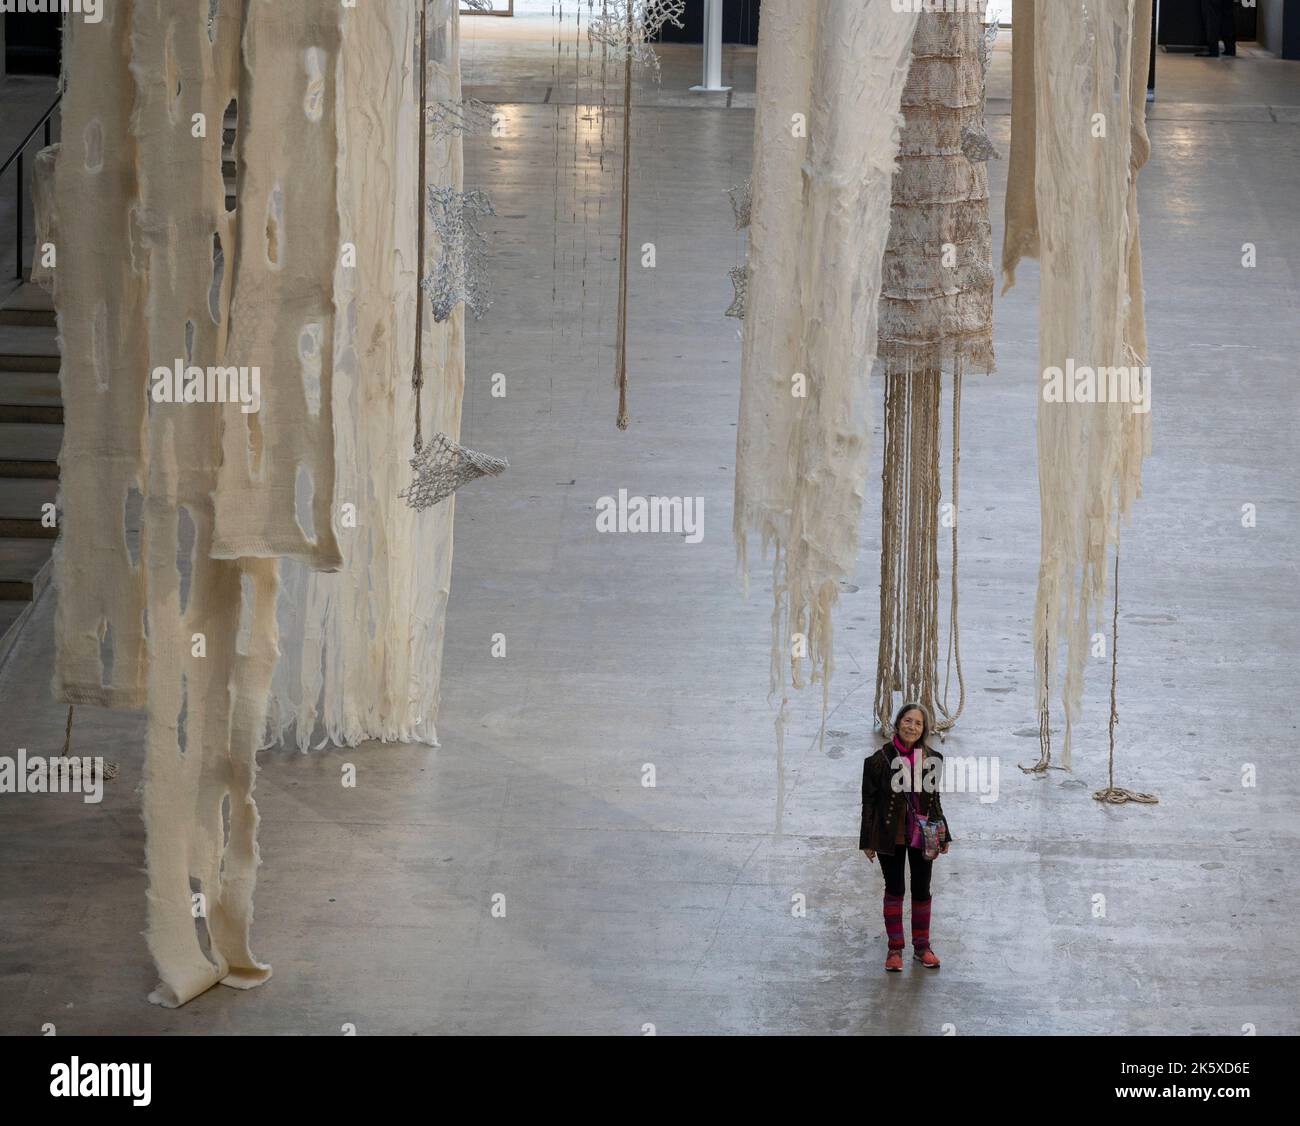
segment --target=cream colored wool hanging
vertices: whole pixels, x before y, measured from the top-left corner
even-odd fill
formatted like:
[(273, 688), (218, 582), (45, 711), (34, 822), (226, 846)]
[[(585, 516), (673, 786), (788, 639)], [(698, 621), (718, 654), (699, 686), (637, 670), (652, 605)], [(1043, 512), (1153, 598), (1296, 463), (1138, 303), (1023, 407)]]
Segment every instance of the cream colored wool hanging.
[[(168, 1007), (184, 1003), (216, 982), (248, 989), (271, 973), (251, 952), (250, 931), (258, 855), (254, 777), (277, 650), (278, 555), (321, 569), (343, 565), (335, 532), (346, 526), (355, 536), (348, 564), (373, 554), (411, 559), (409, 545), (428, 546), (438, 579), (426, 590), (401, 573), (375, 598), (392, 617), (380, 627), (394, 665), (382, 675), (390, 694), (368, 724), (417, 737), (432, 730), (428, 701), (436, 690), (442, 602), (450, 556), (449, 511), (424, 520), (401, 512), (385, 526), (383, 503), (395, 508), (410, 420), (410, 385), (367, 382), (372, 361), (391, 380), (390, 350), (380, 326), (394, 322), (390, 295), (414, 290), (418, 266), (395, 210), (414, 215), (413, 177), (394, 172), (415, 137), (410, 75), (412, 11), (398, 0), (352, 8), (302, 1), (230, 0), (201, 13), (168, 0), (121, 0), (97, 24), (71, 20), (66, 30), (65, 144), (39, 162), (39, 226), (60, 238), (53, 293), (64, 340), (63, 393), (66, 406), (61, 503), (76, 525), (66, 527), (59, 557), (56, 690), (65, 700), (148, 707), (144, 776), (149, 945), (161, 980), (151, 999)], [(149, 395), (152, 370), (195, 365), (260, 367), (262, 409), (245, 414), (236, 403), (164, 401)], [(453, 324), (429, 339), (428, 370), (452, 369), (451, 390), (429, 406), (431, 424), (452, 434), (459, 411), (461, 337)], [(227, 213), (222, 170), (223, 118), (234, 101), (237, 207)], [(134, 562), (124, 526), (132, 486), (144, 493), (140, 558)], [(341, 215), (356, 224), (358, 278), (341, 272)], [(320, 618), (333, 628), (359, 605), (340, 596)], [(401, 418), (401, 441), (375, 438), (396, 416)], [(371, 456), (392, 466), (387, 486), (372, 479), (384, 466), (360, 465)], [(345, 451), (335, 451), (334, 405), (348, 408), (338, 428)], [(357, 528), (336, 521), (344, 500), (353, 504)], [(456, 19), (453, 0), (433, 0), (444, 21)], [(342, 624), (368, 634), (369, 620), (360, 612)], [(300, 633), (285, 640), (298, 656), (311, 648)], [(347, 497), (336, 495), (335, 472), (345, 464)], [(364, 418), (367, 444), (347, 444)], [(380, 72), (402, 75), (402, 82), (374, 85)], [(406, 142), (392, 140), (402, 120), (411, 125)], [(360, 564), (350, 581), (368, 581)], [(454, 31), (440, 42), (454, 52)]]
[(869, 415), (866, 387), (876, 348), (881, 263), (889, 228), (890, 187), (898, 149), (899, 105), (917, 14), (894, 12), (888, 0), (768, 0), (760, 31), (749, 271), (744, 328), (734, 527), (742, 570), (747, 569), (747, 538), (754, 533), (775, 555), (771, 690), (786, 681), (785, 660), (790, 659), (790, 684), (802, 686), (804, 653), (810, 677), (828, 690), (833, 667), (831, 614), (841, 581), (855, 568), (866, 476)]
[[(436, 745), (446, 607), (450, 587), (455, 497), (419, 513), (398, 496), (409, 481), (409, 444), (416, 401), (408, 374), (412, 368), (417, 276), (418, 136), (417, 5), (386, 3), (350, 19), (342, 72), (344, 173), (339, 184), (341, 236), (356, 247), (357, 268), (336, 270), (335, 384), (336, 493), (349, 525), (339, 537), (343, 563), (338, 573), (317, 572), (290, 560), (283, 563), (279, 615), (282, 657), (275, 671), (266, 743), (289, 737), (305, 752), (315, 739), (349, 747), (370, 739)], [(423, 388), (419, 400), (422, 433), (459, 437), (465, 370), (464, 308), (459, 303), (445, 322), (423, 317)], [(427, 97), (429, 104), (460, 104), (459, 16), (452, 0), (437, 0), (427, 8)], [(463, 189), (463, 134), (427, 122), (426, 183)], [(436, 227), (428, 223), (424, 260), (436, 263), (441, 251)], [(393, 207), (374, 207), (371, 194), (393, 193)], [(374, 73), (390, 73), (401, 78), (375, 89)], [(375, 120), (393, 123), (391, 129), (374, 129)]]
[[(1150, 152), (1145, 126), (1145, 92), (1150, 42), (1151, 0), (1056, 0), (1032, 5), (1033, 60), (1021, 56), (1014, 70), (1012, 172), (1034, 170), (1032, 204), (1024, 182), (1009, 188), (1003, 261), (1009, 286), (1019, 257), (1041, 251), (1039, 376), (1056, 367), (1143, 368), (1147, 361), (1136, 193), (1137, 174)], [(1045, 716), (1063, 636), (1067, 645), (1066, 671), (1059, 685), (1065, 716), (1064, 766), (1071, 766), (1071, 727), (1078, 715), (1091, 633), (1101, 628), (1107, 581), (1107, 553), (1140, 490), (1142, 458), (1150, 451), (1150, 414), (1127, 402), (1050, 402), (1039, 384), (1038, 438), (1041, 520), (1040, 572), (1034, 628), (1039, 711)], [(1026, 29), (1018, 6), (1015, 47), (1019, 49)], [(1042, 767), (1049, 754), (1044, 737)]]
[[(986, 150), (965, 140), (983, 134), (984, 88), (981, 55), (985, 31), (979, 14), (922, 13), (912, 43), (912, 65), (902, 97), (903, 119), (898, 172), (893, 179), (890, 235), (884, 258), (878, 350), (885, 376), (885, 441), (882, 497), (881, 614), (875, 709), (878, 721), (888, 731), (896, 699), (921, 701), (935, 720), (936, 732), (950, 728), (965, 701), (957, 631), (956, 515), (961, 379), (967, 370), (993, 370), (991, 237), (986, 165), (966, 154)], [(953, 381), (950, 643), (962, 696), (954, 713), (940, 697), (937, 681), (940, 625), (939, 587), (941, 380), (946, 369)]]
[(62, 101), (63, 143), (43, 152), (37, 162), (35, 198), (39, 239), (57, 246), (60, 268), (32, 275), (50, 288), (58, 317), (64, 423), (60, 465), (60, 532), (54, 551), (56, 652), (53, 691), (57, 699), (106, 707), (139, 708), (145, 702), (144, 567), (131, 562), (139, 547), (127, 530), (132, 496), (143, 490), (146, 434), (141, 422), (150, 385), (145, 316), (147, 274), (128, 265), (135, 218), (132, 206), (138, 191), (136, 141), (129, 131), (135, 88), (130, 69), (130, 7), (109, 5), (100, 24), (71, 19), (65, 24), (64, 64), (68, 79)]

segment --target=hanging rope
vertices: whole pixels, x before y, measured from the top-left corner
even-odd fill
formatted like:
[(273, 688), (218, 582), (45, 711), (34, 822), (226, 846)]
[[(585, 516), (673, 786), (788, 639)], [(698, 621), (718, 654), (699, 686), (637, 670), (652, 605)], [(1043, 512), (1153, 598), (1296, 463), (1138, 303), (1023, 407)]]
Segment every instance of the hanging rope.
[(418, 219), (417, 250), (417, 276), (414, 357), (412, 383), (414, 394), (414, 452), (419, 457), (423, 445), (421, 423), (421, 394), (424, 381), (422, 365), (422, 328), (424, 297), (423, 281), (426, 231), (425, 224), (426, 196), (426, 137), (428, 108), (427, 101), (427, 41), (426, 16), (427, 0), (420, 0), (419, 31), (419, 83), (420, 99), (418, 157), (419, 166), (417, 203)]
[(627, 46), (624, 59), (624, 105), (623, 160), (621, 194), (620, 265), (616, 351), (616, 381), (619, 393), (618, 413), (616, 423), (619, 430), (627, 430), (630, 422), (627, 401), (627, 334), (628, 266), (631, 130), (632, 72), (635, 36), (635, 3), (627, 2)]
[[(951, 570), (950, 627), (943, 696), (941, 710), (946, 720), (946, 725), (939, 725), (940, 730), (954, 725), (964, 710), (966, 693), (960, 655), (958, 616), (958, 533), (961, 394), (962, 388), (963, 364), (959, 359), (954, 367), (953, 377), (951, 478), (952, 508), (951, 543), (952, 549)], [(947, 703), (949, 680), (954, 662), (959, 686), (959, 700), (956, 712), (949, 712)]]
[[(881, 617), (875, 708), (880, 727), (889, 733), (894, 693), (921, 702), (936, 719), (934, 730), (940, 732), (950, 729), (958, 716), (938, 702), (937, 661), (939, 631), (938, 586), (938, 540), (940, 488), (940, 419), (941, 373), (937, 370), (912, 371), (910, 357), (903, 371), (885, 371), (885, 446), (882, 478)], [(962, 683), (957, 638), (949, 632), (949, 663), (957, 655), (959, 679)], [(956, 574), (954, 569), (950, 607), (956, 621)], [(959, 441), (959, 425), (954, 429), (954, 442)]]
[[(62, 753), (64, 759), (69, 758), (71, 749), (71, 737), (74, 707), (69, 705), (65, 728), (65, 738)], [(119, 768), (117, 762), (105, 761), (103, 765), (103, 775), (106, 782), (117, 777)], [(91, 759), (92, 764), (102, 760)]]
[[(882, 493), (881, 610), (875, 715), (882, 730), (890, 732), (895, 693), (926, 706), (940, 734), (952, 728), (964, 710), (966, 693), (960, 654), (958, 527), (961, 392), (967, 368), (993, 370), (992, 303), (986, 169), (951, 141), (960, 127), (974, 127), (983, 121), (983, 98), (952, 105), (951, 89), (973, 90), (983, 58), (979, 48), (985, 33), (977, 13), (926, 12), (920, 16), (912, 44), (913, 63), (901, 101), (904, 117), (898, 168), (892, 186), (890, 241), (885, 251), (878, 340), (886, 387), (884, 476)], [(940, 550), (942, 381), (945, 370), (952, 372), (951, 559), (948, 636), (942, 690), (938, 681)], [(959, 698), (954, 709), (948, 701), (955, 664)]]
[(1108, 788), (1094, 792), (1093, 799), (1112, 804), (1124, 804), (1130, 802), (1145, 804), (1157, 804), (1159, 799), (1155, 795), (1116, 787), (1114, 772), (1115, 746), (1115, 728), (1118, 722), (1117, 703), (1117, 654), (1118, 608), (1119, 540), (1118, 530), (1116, 536), (1114, 580), (1114, 596), (1112, 630), (1112, 656), (1110, 714), (1108, 726), (1109, 746), (1109, 783)]
[(1039, 727), (1040, 757), (1037, 763), (1031, 766), (1018, 765), (1022, 772), (1044, 774), (1050, 769), (1051, 751), (1049, 702), (1050, 698), (1050, 671), (1049, 658), (1050, 648), (1045, 635), (1043, 647), (1044, 658), (1043, 665), (1043, 702), (1039, 711)]

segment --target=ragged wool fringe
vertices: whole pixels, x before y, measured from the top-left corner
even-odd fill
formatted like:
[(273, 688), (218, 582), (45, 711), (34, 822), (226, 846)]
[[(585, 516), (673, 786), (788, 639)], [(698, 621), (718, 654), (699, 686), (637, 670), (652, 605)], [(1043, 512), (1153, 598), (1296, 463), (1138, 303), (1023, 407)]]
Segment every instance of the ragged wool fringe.
[[(1039, 375), (1051, 367), (1142, 368), (1147, 361), (1136, 194), (1137, 176), (1150, 151), (1145, 126), (1145, 94), (1152, 0), (1054, 0), (1029, 4), (1016, 18), (1011, 171), (1032, 176), (1033, 193), (1022, 182), (1009, 189), (1003, 262), (1009, 286), (1019, 257), (1041, 253)], [(1108, 551), (1140, 490), (1142, 458), (1150, 451), (1150, 414), (1123, 402), (1083, 403), (1049, 401), (1039, 385), (1038, 436), (1041, 524), (1040, 569), (1034, 628), (1039, 712), (1043, 731), (1062, 637), (1068, 646), (1065, 673), (1058, 684), (1065, 716), (1064, 766), (1071, 765), (1071, 729), (1080, 707), (1090, 634), (1100, 628), (1105, 606)], [(1032, 51), (1021, 51), (1030, 27), (1033, 31)], [(1045, 737), (1041, 767), (1049, 757)]]
[(810, 678), (827, 692), (833, 668), (831, 614), (841, 581), (855, 568), (866, 473), (869, 425), (868, 376), (875, 356), (882, 258), (889, 229), (890, 186), (898, 150), (899, 108), (917, 15), (893, 12), (889, 0), (769, 0), (760, 32), (749, 270), (743, 344), (734, 526), (742, 572), (747, 569), (747, 539), (752, 533), (774, 551), (771, 689), (785, 685), (788, 658), (790, 684), (801, 687), (805, 654)]
[[(898, 169), (892, 184), (891, 228), (884, 263), (878, 348), (885, 379), (885, 439), (882, 498), (881, 611), (875, 706), (877, 721), (888, 731), (895, 698), (920, 701), (936, 719), (935, 730), (949, 729), (965, 702), (957, 626), (957, 494), (962, 376), (969, 370), (991, 371), (993, 367), (991, 237), (986, 166), (966, 153), (983, 151), (963, 139), (983, 135), (984, 87), (981, 49), (985, 34), (979, 14), (935, 13), (921, 14), (912, 45), (912, 65), (902, 97), (904, 119)], [(949, 662), (954, 658), (962, 699), (951, 713), (938, 688), (941, 497), (941, 383), (945, 368), (952, 376), (952, 494), (947, 522), (952, 535)]]

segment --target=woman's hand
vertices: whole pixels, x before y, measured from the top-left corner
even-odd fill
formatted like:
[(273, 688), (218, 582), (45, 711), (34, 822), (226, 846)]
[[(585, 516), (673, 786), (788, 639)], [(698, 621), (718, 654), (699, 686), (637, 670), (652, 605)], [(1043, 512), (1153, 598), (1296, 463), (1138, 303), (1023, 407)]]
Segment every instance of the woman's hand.
[(862, 850), (868, 859), (870, 861), (874, 863), (874, 860), (876, 855), (875, 850), (869, 849)]
[(940, 854), (945, 854), (949, 851), (950, 843), (944, 843), (940, 849)]

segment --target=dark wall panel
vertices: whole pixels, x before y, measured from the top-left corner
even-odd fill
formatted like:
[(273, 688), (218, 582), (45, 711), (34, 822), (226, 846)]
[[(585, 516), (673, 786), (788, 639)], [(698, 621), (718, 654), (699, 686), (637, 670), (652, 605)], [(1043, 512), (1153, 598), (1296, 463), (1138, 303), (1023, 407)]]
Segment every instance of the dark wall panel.
[[(757, 45), (760, 0), (724, 0), (723, 13), (723, 43)], [(703, 17), (704, 0), (686, 0), (686, 11), (682, 21), (685, 27), (677, 28), (670, 24), (666, 26), (660, 38), (663, 42), (684, 43), (703, 43)]]

